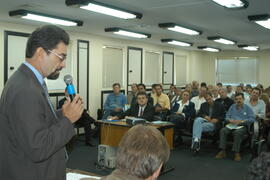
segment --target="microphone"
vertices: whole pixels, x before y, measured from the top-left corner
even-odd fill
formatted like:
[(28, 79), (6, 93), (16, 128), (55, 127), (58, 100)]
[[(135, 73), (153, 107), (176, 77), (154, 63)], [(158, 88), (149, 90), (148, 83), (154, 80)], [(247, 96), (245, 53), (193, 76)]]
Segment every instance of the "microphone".
[(74, 86), (72, 82), (73, 82), (73, 80), (72, 76), (68, 74), (69, 75), (65, 75), (64, 78), (64, 82), (66, 83), (67, 87), (67, 91), (71, 100), (71, 102), (74, 98), (76, 94)]

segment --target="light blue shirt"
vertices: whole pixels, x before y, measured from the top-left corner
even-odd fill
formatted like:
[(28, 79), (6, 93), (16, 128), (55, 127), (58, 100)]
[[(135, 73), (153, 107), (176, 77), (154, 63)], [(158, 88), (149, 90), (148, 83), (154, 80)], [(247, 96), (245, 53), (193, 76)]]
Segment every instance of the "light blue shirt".
[(237, 109), (237, 105), (235, 104), (233, 104), (229, 109), (229, 110), (226, 114), (226, 121), (233, 120), (242, 120), (246, 121), (245, 124), (248, 124), (254, 122), (255, 120), (253, 111), (248, 105), (244, 104), (243, 103), (243, 107), (241, 109)]
[(245, 101), (245, 105), (246, 104), (253, 110), (255, 117), (256, 115), (260, 118), (264, 118), (265, 116), (266, 109), (266, 105), (265, 105), (264, 101), (259, 99), (256, 105), (252, 105), (250, 102), (250, 101), (251, 100)]
[(118, 95), (114, 95), (116, 94), (112, 93), (110, 94), (109, 94), (104, 105), (104, 109), (107, 110), (112, 110), (118, 107), (123, 108), (124, 108), (125, 104), (127, 104), (127, 99), (125, 95), (121, 93)]
[(44, 78), (43, 77), (38, 70), (29, 63), (26, 61), (24, 63), (35, 75), (41, 85), (43, 86), (44, 82)]

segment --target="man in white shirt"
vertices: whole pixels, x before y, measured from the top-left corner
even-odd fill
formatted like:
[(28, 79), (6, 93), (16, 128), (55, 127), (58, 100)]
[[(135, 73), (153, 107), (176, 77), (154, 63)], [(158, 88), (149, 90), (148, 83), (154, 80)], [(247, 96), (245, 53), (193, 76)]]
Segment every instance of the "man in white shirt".
[(199, 92), (199, 96), (196, 96), (191, 99), (191, 103), (192, 101), (195, 105), (195, 109), (197, 113), (198, 112), (202, 103), (206, 102), (204, 97), (207, 91), (207, 88), (205, 87), (201, 87)]
[(232, 86), (230, 85), (228, 85), (226, 86), (227, 90), (227, 95), (229, 98), (233, 98), (231, 97), (236, 93), (232, 90)]

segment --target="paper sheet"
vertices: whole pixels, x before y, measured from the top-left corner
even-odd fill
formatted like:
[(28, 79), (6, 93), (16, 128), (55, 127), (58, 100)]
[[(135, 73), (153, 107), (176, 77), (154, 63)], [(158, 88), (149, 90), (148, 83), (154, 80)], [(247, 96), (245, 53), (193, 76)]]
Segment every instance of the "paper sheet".
[(66, 174), (66, 180), (79, 180), (83, 178), (99, 179), (102, 179), (100, 177), (87, 175), (75, 173), (70, 172)]

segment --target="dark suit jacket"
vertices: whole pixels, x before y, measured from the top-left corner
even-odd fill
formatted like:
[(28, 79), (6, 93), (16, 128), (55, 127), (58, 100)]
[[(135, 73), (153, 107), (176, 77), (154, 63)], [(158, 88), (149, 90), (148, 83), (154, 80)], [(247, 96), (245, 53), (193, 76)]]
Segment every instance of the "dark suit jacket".
[[(189, 119), (187, 118), (191, 118), (195, 117), (196, 114), (195, 105), (193, 102), (189, 101), (189, 103), (187, 106), (186, 104), (182, 111), (185, 115), (186, 118)], [(171, 110), (171, 112), (172, 114), (177, 112), (179, 108), (180, 105), (177, 103), (176, 102), (174, 106)]]
[[(138, 117), (139, 110), (139, 106), (137, 103), (136, 105), (132, 105), (128, 110), (124, 112), (119, 115), (119, 118), (122, 119), (126, 116)], [(144, 115), (138, 118), (142, 118), (145, 119), (149, 121), (153, 121), (153, 117), (155, 113), (155, 108), (151, 104), (147, 104), (147, 105), (144, 110), (143, 114)]]
[(226, 112), (228, 111), (232, 104), (234, 104), (234, 100), (232, 100), (232, 99), (228, 97), (224, 99), (220, 98), (216, 99), (215, 101), (219, 102), (219, 103), (223, 104), (224, 108), (225, 108)]
[[(211, 118), (215, 118), (219, 120), (219, 121), (223, 121), (225, 118), (225, 110), (224, 106), (220, 103), (215, 101), (213, 106), (213, 110)], [(203, 119), (205, 116), (209, 116), (209, 109), (210, 105), (206, 102), (204, 102), (203, 104), (202, 102), (200, 109), (198, 113), (198, 116), (202, 117)]]
[(0, 119), (1, 123), (0, 130), (0, 140), (5, 145), (1, 147), (0, 160), (0, 167), (2, 167), (2, 173), (0, 170), (0, 177), (4, 180), (15, 180), (19, 179), (26, 180), (64, 180), (66, 175), (65, 168), (65, 155), (64, 146), (75, 134), (73, 126), (68, 119), (64, 117), (60, 111), (56, 112), (57, 118), (51, 109), (44, 90), (34, 74), (26, 65), (22, 64), (16, 72), (10, 77), (3, 90), (0, 102)]

